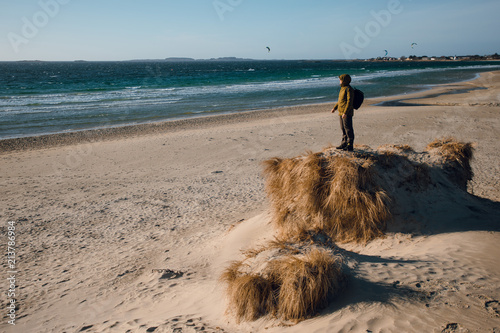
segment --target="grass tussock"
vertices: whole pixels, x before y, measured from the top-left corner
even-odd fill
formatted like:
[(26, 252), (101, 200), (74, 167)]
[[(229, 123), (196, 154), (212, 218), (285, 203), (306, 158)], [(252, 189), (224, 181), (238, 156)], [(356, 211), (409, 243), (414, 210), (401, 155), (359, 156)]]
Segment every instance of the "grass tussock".
[(414, 152), (413, 148), (410, 146), (406, 144), (401, 144), (399, 145), (394, 145), (394, 148), (401, 150), (405, 152)]
[(273, 221), (281, 236), (287, 238), (293, 238), (312, 229), (323, 230), (336, 241), (345, 242), (349, 241), (366, 242), (382, 234), (386, 221), (390, 215), (387, 207), (388, 197), (385, 193), (377, 187), (373, 179), (372, 160), (351, 157), (311, 153), (297, 158), (285, 159), (275, 158), (264, 162), (264, 173), (266, 177), (266, 190), (271, 202), (273, 210)]
[(271, 281), (258, 274), (250, 274), (241, 271), (242, 266), (242, 262), (234, 262), (221, 275), (220, 280), (227, 284), (226, 292), (230, 302), (230, 309), (236, 317), (238, 321), (252, 321), (274, 310), (273, 287), (272, 289)]
[(382, 235), (387, 220), (390, 216), (388, 206), (389, 198), (385, 192), (377, 187), (374, 181), (372, 163), (363, 160), (362, 164), (354, 159), (342, 157), (331, 158), (327, 168), (328, 179), (325, 187), (327, 196), (325, 196), (323, 206), (324, 213), (323, 229), (334, 239), (338, 241), (348, 241), (365, 242)]
[(280, 260), (276, 260), (272, 265), (272, 275), (275, 277), (279, 290), (277, 306), (277, 313), (278, 317), (286, 320), (303, 320), (313, 315), (328, 304), (329, 297), (338, 293), (341, 289), (342, 273), (339, 265), (336, 264), (335, 258), (326, 252), (315, 249), (306, 255), (301, 257), (295, 256), (289, 256)]
[(473, 156), (473, 152), (474, 148), (472, 143), (459, 142), (456, 138), (449, 138), (437, 139), (427, 145), (427, 149), (438, 149), (438, 151), (446, 160), (450, 160), (459, 161), (462, 163), (469, 162)]
[[(269, 248), (261, 249), (254, 257), (248, 257), (243, 261), (234, 263), (227, 268), (221, 276), (221, 280), (227, 284), (227, 294), (229, 301), (228, 311), (235, 315), (238, 321), (252, 321), (266, 315), (270, 315), (286, 321), (299, 321), (310, 317), (328, 304), (328, 300), (342, 289), (344, 278), (342, 273), (340, 259), (334, 256), (331, 251), (320, 247), (310, 247), (304, 244), (292, 246), (275, 246), (279, 243), (269, 244)], [(262, 255), (262, 251), (268, 251), (272, 254), (270, 260), (268, 255)], [(282, 251), (275, 251), (278, 247)]]
[(436, 154), (443, 158), (445, 167), (451, 179), (461, 187), (466, 190), (468, 181), (473, 179), (473, 172), (470, 163), (473, 157), (474, 148), (472, 143), (459, 142), (456, 138), (444, 138), (442, 139), (437, 139), (427, 145), (427, 150), (432, 154)]

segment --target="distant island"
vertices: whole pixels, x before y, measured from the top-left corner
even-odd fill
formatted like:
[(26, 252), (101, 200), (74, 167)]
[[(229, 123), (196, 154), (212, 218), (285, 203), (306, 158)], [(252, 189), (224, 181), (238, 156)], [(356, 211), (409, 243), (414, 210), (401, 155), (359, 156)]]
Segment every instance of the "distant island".
[[(491, 55), (476, 55), (454, 56), (418, 56), (414, 55), (397, 57), (382, 57), (363, 59), (358, 58), (356, 59), (296, 59), (297, 61), (314, 62), (332, 61), (341, 62), (364, 61), (380, 62), (397, 61), (491, 61), (500, 60), (500, 55), (496, 53)], [(122, 60), (124, 62), (186, 62), (209, 61), (219, 62), (250, 61), (273, 61), (288, 60), (286, 59), (272, 59), (268, 60), (260, 59), (243, 58), (233, 57), (224, 57), (205, 59), (196, 59), (188, 57), (170, 57), (162, 59), (144, 59)], [(53, 61), (35, 60), (20, 60), (14, 62), (51, 62)], [(71, 62), (102, 62), (100, 61), (75, 60)], [(111, 60), (101, 61), (104, 62), (116, 62)]]

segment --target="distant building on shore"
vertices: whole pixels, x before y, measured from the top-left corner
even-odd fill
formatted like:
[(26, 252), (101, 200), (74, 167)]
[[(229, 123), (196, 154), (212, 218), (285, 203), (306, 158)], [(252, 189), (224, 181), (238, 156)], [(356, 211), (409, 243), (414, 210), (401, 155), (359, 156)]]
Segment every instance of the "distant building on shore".
[(492, 60), (500, 60), (500, 56), (497, 52), (496, 54), (482, 56), (478, 55), (456, 56), (439, 56), (441, 57), (433, 56), (430, 57), (425, 55), (421, 56), (411, 55), (407, 57), (406, 56), (402, 56), (398, 58), (390, 57), (381, 57), (366, 59), (368, 61), (469, 61)]

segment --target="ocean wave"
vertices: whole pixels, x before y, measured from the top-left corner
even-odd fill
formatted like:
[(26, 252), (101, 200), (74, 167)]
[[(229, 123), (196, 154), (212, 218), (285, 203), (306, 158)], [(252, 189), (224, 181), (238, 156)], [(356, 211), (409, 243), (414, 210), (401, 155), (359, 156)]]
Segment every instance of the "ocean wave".
[(287, 100), (293, 102), (301, 101), (318, 100), (329, 98), (331, 98), (331, 96), (316, 96), (314, 97), (310, 97), (292, 98)]

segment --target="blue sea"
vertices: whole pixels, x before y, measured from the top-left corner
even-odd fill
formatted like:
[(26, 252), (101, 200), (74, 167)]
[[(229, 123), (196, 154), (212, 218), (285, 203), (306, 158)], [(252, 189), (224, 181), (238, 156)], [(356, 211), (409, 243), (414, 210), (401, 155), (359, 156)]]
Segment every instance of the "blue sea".
[(236, 60), (230, 61), (191, 61), (55, 62), (0, 62), (0, 139), (22, 137), (144, 123), (237, 112), (335, 101), (339, 90), (338, 75), (348, 72), (353, 78), (352, 85), (364, 91), (366, 98), (401, 94), (427, 89), (433, 85), (468, 80), (477, 76), (481, 72), (500, 69), (500, 62), (466, 62), (462, 61), (432, 62), (300, 61), (250, 61)]

